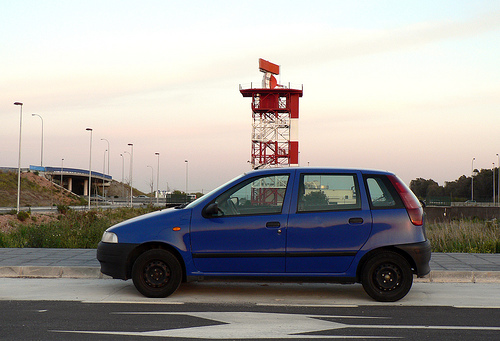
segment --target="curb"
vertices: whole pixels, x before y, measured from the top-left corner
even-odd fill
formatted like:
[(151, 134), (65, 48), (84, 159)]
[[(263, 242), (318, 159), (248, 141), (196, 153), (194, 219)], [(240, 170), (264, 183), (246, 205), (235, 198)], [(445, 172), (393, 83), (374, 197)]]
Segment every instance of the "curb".
[(423, 278), (415, 279), (415, 282), (432, 283), (500, 283), (500, 272), (496, 271), (441, 271), (437, 270), (435, 271), (431, 271), (430, 274)]
[[(64, 278), (87, 279), (111, 279), (111, 277), (101, 273), (99, 267), (55, 266), (0, 266), (0, 278)], [(500, 271), (443, 271), (437, 270), (429, 272), (430, 274), (422, 278), (415, 278), (414, 283), (500, 283)]]
[(99, 267), (81, 267), (59, 266), (4, 266), (0, 268), (0, 278), (68, 278), (91, 279), (97, 279), (112, 278), (101, 273)]

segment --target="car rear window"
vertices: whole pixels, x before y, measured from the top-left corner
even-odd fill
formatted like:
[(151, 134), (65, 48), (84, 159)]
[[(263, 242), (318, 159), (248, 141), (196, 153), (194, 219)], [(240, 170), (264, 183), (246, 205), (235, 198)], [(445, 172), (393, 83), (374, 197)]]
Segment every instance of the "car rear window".
[(366, 185), (371, 208), (374, 209), (401, 208), (405, 208), (397, 192), (390, 181), (386, 176), (380, 175), (365, 175), (365, 181)]

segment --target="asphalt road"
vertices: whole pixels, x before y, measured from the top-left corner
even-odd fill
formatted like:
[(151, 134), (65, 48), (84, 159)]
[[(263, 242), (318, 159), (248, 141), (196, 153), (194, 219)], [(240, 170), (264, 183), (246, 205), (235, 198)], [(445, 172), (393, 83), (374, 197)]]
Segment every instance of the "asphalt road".
[(205, 339), (212, 340), (247, 340), (330, 339), (356, 339), (361, 340), (373, 338), (415, 340), (497, 340), (500, 333), (500, 310), (493, 308), (460, 308), (445, 306), (355, 306), (351, 307), (337, 306), (317, 306), (289, 305), (285, 306), (213, 303), (167, 304), (135, 303), (86, 303), (74, 301), (0, 301), (1, 318), (0, 323), (0, 339), (5, 340), (140, 340), (156, 339), (189, 340)]
[(184, 284), (171, 297), (160, 299), (145, 298), (136, 291), (131, 281), (103, 279), (37, 278), (0, 278), (0, 340), (137, 340), (160, 339), (183, 340), (227, 340), (350, 339), (364, 340), (373, 338), (415, 340), (498, 340), (500, 332), (500, 283), (440, 283), (416, 282), (407, 296), (398, 302), (390, 303), (376, 302), (367, 296), (360, 285), (321, 284), (317, 283), (280, 283), (209, 281)]

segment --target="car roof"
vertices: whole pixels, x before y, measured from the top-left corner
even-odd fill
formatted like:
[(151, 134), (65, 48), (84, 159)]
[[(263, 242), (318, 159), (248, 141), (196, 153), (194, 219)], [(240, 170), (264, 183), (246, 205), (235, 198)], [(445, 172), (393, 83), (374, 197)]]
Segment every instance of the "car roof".
[(266, 168), (255, 170), (250, 171), (244, 174), (269, 173), (277, 173), (285, 171), (283, 170), (290, 171), (297, 170), (301, 172), (313, 173), (318, 172), (346, 173), (351, 172), (360, 172), (363, 174), (376, 174), (393, 175), (394, 173), (388, 171), (372, 169), (354, 168), (346, 168), (324, 167), (305, 167), (284, 167)]

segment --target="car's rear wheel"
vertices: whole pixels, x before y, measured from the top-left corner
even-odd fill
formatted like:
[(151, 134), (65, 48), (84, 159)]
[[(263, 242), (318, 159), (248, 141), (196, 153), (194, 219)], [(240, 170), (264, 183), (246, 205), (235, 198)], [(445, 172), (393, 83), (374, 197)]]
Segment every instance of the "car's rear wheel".
[(395, 252), (385, 251), (376, 254), (365, 263), (362, 269), (361, 278), (363, 287), (367, 294), (377, 301), (386, 302), (393, 302), (405, 297), (411, 288), (413, 280), (413, 274), (410, 266), (406, 259)]
[(134, 263), (132, 269), (132, 276), (133, 282), (137, 290), (142, 294), (147, 297), (155, 298), (166, 297), (170, 295), (177, 290), (182, 280), (182, 269), (180, 264), (176, 257), (171, 253), (165, 250), (157, 249), (153, 249), (147, 251), (140, 255)]

